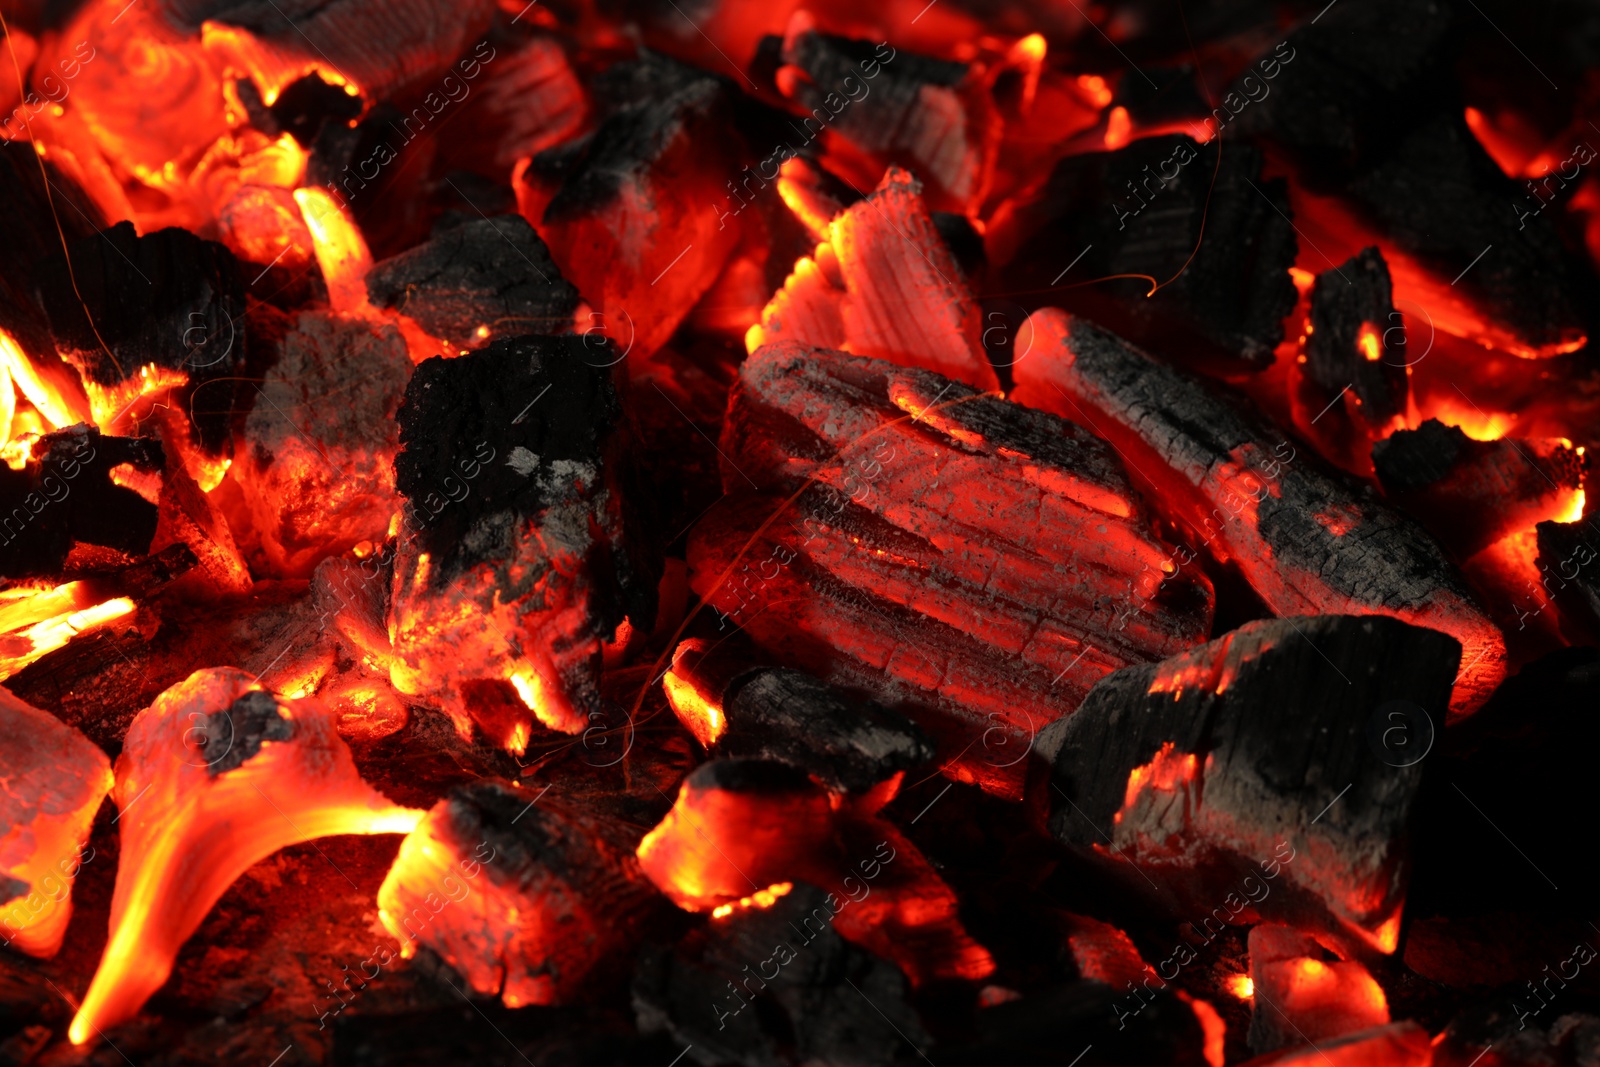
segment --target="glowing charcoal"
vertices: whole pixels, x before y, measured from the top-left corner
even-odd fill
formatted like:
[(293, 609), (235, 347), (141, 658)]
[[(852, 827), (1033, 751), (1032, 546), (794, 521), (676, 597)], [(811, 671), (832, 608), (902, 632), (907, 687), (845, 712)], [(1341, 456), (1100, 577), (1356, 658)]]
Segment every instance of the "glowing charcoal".
[[(1447, 636), (1380, 616), (1331, 616), (1259, 621), (1162, 663), (1127, 668), (1102, 680), (1073, 715), (1044, 730), (1036, 749), (1053, 767), (1048, 782), (1037, 782), (1056, 839), (1192, 926), (1195, 937), (1210, 941), (1226, 926), (1267, 919), (1290, 922), (1367, 954), (1394, 952), (1409, 875), (1409, 832), (1424, 755), (1440, 730), (1460, 647)], [(1296, 767), (1288, 778), (1274, 769)]]
[(1385, 994), (1361, 962), (1336, 959), (1310, 937), (1289, 927), (1262, 924), (1251, 929), (1249, 936), (1250, 973), (1254, 996), (1250, 1046), (1259, 1054), (1298, 1044), (1313, 1043), (1389, 1024), (1390, 1018)]
[(0, 836), (0, 943), (33, 956), (48, 958), (60, 949), (72, 913), (71, 886), (81, 865), (92, 860), (94, 852), (86, 850), (91, 823), (112, 783), (110, 763), (104, 752), (75, 729), (0, 689), (0, 825), (7, 829)]
[(118, 805), (121, 846), (107, 942), (100, 965), (68, 1032), (75, 1045), (133, 1017), (169, 976), (179, 950), (227, 888), (252, 865), (289, 845), (337, 834), (409, 833), (425, 813), (396, 806), (363, 782), (327, 708), (315, 699), (284, 700), (260, 688), (251, 676), (231, 667), (200, 670), (164, 693), (132, 721), (117, 763), (114, 798)]
[[(1117, 668), (1174, 654), (1209, 635), (1210, 583), (1196, 567), (1176, 568), (1172, 550), (1151, 534), (1145, 511), (1105, 442), (1065, 421), (988, 396), (928, 372), (784, 343), (765, 348), (743, 364), (723, 430), (725, 496), (690, 533), (688, 559), (693, 589), (776, 659), (909, 716), (936, 739), (950, 775), (1008, 796), (1019, 797), (1028, 746), (1039, 729), (1073, 708), (1096, 680)], [(744, 475), (770, 488), (750, 493)]]
[(422, 946), (432, 950), (480, 994), (499, 995), (507, 1007), (573, 1003), (627, 959), (658, 895), (640, 873), (633, 853), (640, 835), (618, 819), (583, 814), (556, 799), (491, 780), (482, 780), (456, 790), (437, 804), (404, 842), (378, 894), (379, 916), (408, 959)]
[(781, 341), (818, 349), (834, 349), (934, 371), (987, 391), (999, 387), (982, 345), (979, 309), (961, 270), (924, 206), (918, 183), (904, 170), (890, 167), (873, 193), (830, 221), (828, 235), (809, 258), (802, 258), (782, 289), (774, 295), (745, 340), (748, 351)]
[(617, 395), (604, 360), (584, 338), (519, 336), (455, 359), (430, 358), (416, 368), (399, 415), (402, 450), (395, 462), (397, 484), (405, 499), (399, 531), (390, 625), (395, 658), (389, 674), (398, 691), (439, 700), (465, 739), (476, 726), (493, 743), (520, 754), (535, 727), (577, 734), (610, 714), (598, 688), (604, 646), (626, 614), (654, 621), (655, 563), (641, 544), (615, 480), (628, 460)]
[[(1237, 568), (1270, 609), (1280, 615), (1377, 613), (1442, 631), (1460, 640), (1464, 650), (1451, 709), (1452, 719), (1472, 713), (1487, 699), (1506, 672), (1504, 638), (1435, 543), (1412, 520), (1353, 492), (1256, 414), (1249, 413), (1197, 379), (1165, 365), (1084, 320), (1050, 308), (1032, 315), (1023, 333), (1031, 335), (1032, 353), (1016, 366), (1015, 400), (1074, 419), (1102, 434), (1125, 457), (1149, 499), (1188, 537), (1189, 555), (1204, 551)], [(1336, 512), (1339, 522), (1317, 521)]]

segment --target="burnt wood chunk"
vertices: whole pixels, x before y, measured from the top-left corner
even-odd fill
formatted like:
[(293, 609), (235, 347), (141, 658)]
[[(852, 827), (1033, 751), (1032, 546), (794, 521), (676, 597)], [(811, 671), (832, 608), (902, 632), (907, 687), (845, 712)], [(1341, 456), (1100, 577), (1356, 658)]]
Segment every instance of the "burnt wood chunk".
[[(1121, 988), (1111, 989), (1097, 980), (1053, 984), (977, 1012), (976, 1034), (964, 1041), (941, 1044), (935, 1054), (939, 1067), (988, 1067), (997, 1063), (1024, 1067), (1124, 1067), (1131, 1064), (1161, 1064), (1170, 1067), (1203, 1067), (1216, 1061), (1207, 1058), (1207, 1038), (1193, 1006), (1165, 989), (1143, 999)], [(1141, 1005), (1135, 1015), (1129, 1005)]]
[(962, 212), (976, 208), (987, 188), (1001, 124), (980, 71), (975, 77), (969, 65), (896, 49), (887, 44), (820, 33), (804, 17), (792, 21), (778, 52), (783, 65), (775, 72), (778, 89), (803, 110), (796, 125), (812, 137), (829, 127), (877, 165), (894, 164), (907, 167), (929, 183), (929, 198), (936, 210)]
[[(1007, 264), (998, 270), (999, 290), (1025, 293), (1031, 308), (1049, 301), (1090, 316), (1149, 349), (1173, 360), (1234, 371), (1264, 369), (1283, 336), (1282, 323), (1298, 299), (1289, 271), (1298, 249), (1284, 180), (1262, 178), (1262, 154), (1253, 147), (1230, 143), (1218, 164), (1219, 139), (1202, 146), (1183, 134), (1139, 139), (1116, 151), (1079, 154), (1061, 159), (1040, 192), (994, 226), (988, 242), (991, 258)], [(1119, 275), (1131, 277), (1078, 288), (1075, 283)]]
[(1258, 1054), (1300, 1044), (1313, 1044), (1346, 1034), (1386, 1025), (1391, 1021), (1384, 992), (1359, 960), (1341, 960), (1303, 931), (1266, 922), (1252, 928), (1248, 936), (1250, 975), (1253, 987), (1249, 1046)]
[(665, 685), (674, 710), (716, 758), (777, 760), (800, 768), (837, 793), (861, 793), (933, 758), (933, 744), (911, 720), (876, 703), (856, 700), (805, 672), (782, 667), (735, 665), (714, 662), (718, 657), (704, 650), (704, 642), (694, 639), (679, 646)]
[(1583, 459), (1573, 447), (1557, 439), (1473, 441), (1460, 429), (1430, 418), (1414, 430), (1400, 430), (1373, 446), (1374, 469), (1387, 497), (1422, 521), (1437, 538), (1459, 558), (1468, 557), (1496, 541), (1551, 514), (1553, 509), (1582, 486)]
[(870, 1067), (899, 1062), (914, 1048), (928, 1048), (932, 1042), (909, 1001), (909, 984), (893, 965), (846, 941), (832, 926), (840, 899), (811, 885), (796, 882), (781, 895), (742, 906), (690, 933), (676, 947), (647, 949), (634, 978), (632, 996), (639, 1024), (646, 1033), (665, 1030), (692, 1047), (688, 1054), (700, 1064), (740, 1063), (790, 1067), (823, 1062), (848, 1067)]
[(729, 89), (722, 80), (647, 51), (639, 60), (610, 67), (595, 89), (607, 111), (591, 135), (536, 155), (521, 177), (520, 209), (545, 240), (558, 264), (599, 316), (593, 323), (627, 352), (645, 358), (661, 347), (717, 278), (739, 239), (739, 228), (721, 219), (725, 184), (739, 171), (740, 139), (734, 128)]
[(726, 497), (690, 533), (690, 585), (729, 623), (740, 625), (769, 655), (906, 714), (935, 737), (953, 775), (1006, 795), (1018, 795), (1028, 740), (1045, 724), (1072, 709), (1098, 678), (1122, 666), (1175, 654), (1209, 634), (1212, 601), (1209, 583), (1195, 568), (1172, 574), (1169, 548), (1150, 534), (1143, 506), (1106, 443), (1064, 420), (1021, 407), (928, 372), (871, 359), (783, 344), (766, 347), (742, 365), (722, 435)]
[(1310, 328), (1305, 344), (1305, 375), (1319, 389), (1323, 403), (1330, 403), (1346, 390), (1355, 396), (1357, 417), (1369, 428), (1377, 428), (1405, 411), (1409, 385), (1406, 370), (1405, 331), (1392, 329), (1400, 321), (1393, 303), (1393, 290), (1388, 268), (1378, 248), (1368, 247), (1336, 269), (1319, 274), (1311, 291)]
[(1072, 850), (1188, 921), (1197, 937), (1210, 941), (1229, 923), (1271, 920), (1319, 931), (1361, 953), (1395, 950), (1409, 873), (1409, 827), (1425, 749), (1442, 723), (1461, 648), (1448, 636), (1381, 616), (1323, 616), (1259, 621), (1162, 663), (1125, 668), (1100, 682), (1073, 715), (1046, 729), (1037, 746), (1051, 770), (1039, 793), (1049, 801), (1049, 830)]
[(85, 857), (92, 821), (113, 782), (110, 761), (102, 750), (72, 726), (0, 689), (0, 824), (6, 828), (0, 835), (0, 944), (39, 957), (52, 957), (62, 945), (72, 913), (71, 884)]
[[(97, 234), (68, 243), (72, 266), (59, 251), (41, 270), (38, 289), (57, 351), (78, 370), (101, 422), (131, 413), (137, 418), (148, 414), (133, 402), (172, 388), (173, 405), (184, 411), (196, 385), (238, 375), (245, 360), (244, 286), (235, 256), (222, 245), (172, 227), (139, 237), (131, 222), (123, 221)], [(207, 390), (204, 412), (196, 416), (195, 439), (210, 455), (219, 455), (227, 440), (230, 384), (220, 382)]]
[[(1241, 1067), (1434, 1067), (1441, 1062), (1435, 1055), (1429, 1032), (1416, 1022), (1406, 1020), (1349, 1034), (1308, 1045), (1303, 1045), (1247, 1060)], [(1462, 1059), (1462, 1066), (1470, 1067), (1467, 1059)], [(1455, 1067), (1453, 1061), (1443, 1061)]]
[(1272, 611), (1280, 615), (1371, 613), (1389, 615), (1456, 636), (1463, 646), (1462, 670), (1450, 708), (1453, 719), (1479, 708), (1505, 674), (1505, 640), (1433, 540), (1414, 521), (1359, 492), (1296, 448), (1264, 420), (1193, 377), (1153, 360), (1119, 338), (1081, 319), (1049, 308), (1029, 318), (1032, 353), (1017, 365), (1016, 400), (1083, 422), (1117, 448), (1150, 498), (1191, 540), (1181, 550), (1186, 563), (1202, 550), (1238, 571)]
[(1542, 603), (1547, 597), (1553, 599), (1559, 612), (1562, 632), (1571, 640), (1579, 643), (1600, 644), (1600, 538), (1600, 506), (1590, 503), (1580, 521), (1569, 523), (1545, 521), (1536, 525)]
[(633, 853), (640, 832), (617, 820), (595, 817), (492, 778), (458, 787), (436, 805), (404, 842), (378, 894), (381, 918), (407, 958), (427, 946), (480, 994), (498, 995), (507, 1007), (570, 1003), (593, 991), (595, 980), (630, 956), (643, 926), (660, 897), (640, 873)]
[(578, 298), (577, 290), (563, 279), (542, 240), (522, 216), (510, 215), (464, 222), (437, 233), (424, 244), (376, 264), (366, 277), (369, 299), (377, 306), (393, 309), (414, 319), (429, 333), (461, 350), (481, 347), (491, 339), (520, 334), (557, 334), (571, 331)]
[(520, 336), (455, 359), (432, 358), (417, 366), (399, 413), (401, 451), (395, 461), (396, 485), (404, 497), (391, 624), (397, 661), (390, 674), (401, 693), (439, 697), (465, 738), (475, 720), (467, 699), (476, 686), (493, 714), (475, 718), (497, 744), (521, 753), (534, 719), (553, 729), (576, 734), (604, 710), (598, 682), (602, 646), (626, 615), (653, 622), (656, 567), (615, 481), (626, 448), (618, 398), (610, 376), (610, 349), (586, 344), (584, 338)]
[(786, 341), (824, 350), (842, 350), (936, 372), (983, 390), (997, 390), (998, 381), (985, 353), (979, 308), (966, 279), (923, 202), (920, 183), (904, 170), (891, 166), (870, 196), (843, 210), (827, 224), (825, 239), (797, 262), (793, 272), (763, 310), (760, 323), (748, 332), (745, 345), (751, 353), (763, 345)]
[(1586, 339), (1586, 317), (1582, 307), (1581, 269), (1571, 263), (1555, 226), (1554, 215), (1530, 206), (1526, 191), (1504, 174), (1470, 132), (1459, 110), (1439, 115), (1398, 141), (1391, 154), (1352, 180), (1348, 195), (1394, 245), (1422, 265), (1441, 285), (1458, 289), (1485, 318), (1482, 337), (1523, 357), (1549, 357), (1577, 351)]
[[(0, 138), (0, 202), (9, 206), (0, 218), (0, 241), (7, 252), (0, 260), (0, 328), (12, 334), (37, 364), (52, 349), (47, 321), (37, 302), (38, 270), (60, 252), (63, 235), (69, 244), (98, 232), (106, 226), (96, 205), (73, 180), (59, 171), (54, 161), (41, 158), (30, 141)], [(16, 130), (14, 111), (0, 127), (0, 131)]]
[(327, 311), (304, 311), (284, 321), (281, 333), (262, 345), (273, 358), (271, 374), (247, 392), (251, 405), (231, 474), (240, 487), (247, 511), (232, 527), (260, 572), (307, 578), (320, 558), (345, 551), (364, 540), (382, 540), (398, 502), (394, 486), (393, 458), (399, 446), (395, 419), (412, 366), (403, 337), (395, 326)]
[[(372, 101), (386, 98), (435, 78), (488, 30), (496, 10), (491, 0), (399, 0), (379, 6), (353, 0), (161, 0), (161, 12), (172, 25), (197, 34), (209, 22), (208, 44), (237, 69), (249, 71), (263, 87), (283, 88), (311, 69)], [(433, 92), (442, 101), (451, 87), (443, 86)], [(494, 53), (486, 42), (480, 45), (491, 59)]]
[(23, 577), (59, 574), (75, 543), (83, 543), (110, 548), (135, 556), (148, 552), (157, 528), (158, 510), (135, 492), (112, 481), (111, 471), (124, 463), (146, 473), (159, 472), (164, 464), (162, 444), (154, 439), (110, 437), (85, 424), (43, 435), (33, 444), (29, 461), (18, 471), (0, 463), (0, 577)]

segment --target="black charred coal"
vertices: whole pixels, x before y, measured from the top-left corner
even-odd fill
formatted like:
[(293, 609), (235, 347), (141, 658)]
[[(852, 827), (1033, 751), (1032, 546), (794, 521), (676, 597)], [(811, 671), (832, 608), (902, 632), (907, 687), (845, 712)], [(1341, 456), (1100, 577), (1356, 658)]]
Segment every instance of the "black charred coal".
[(1205, 913), (1234, 891), (1242, 874), (1276, 858), (1282, 866), (1263, 876), (1281, 879), (1253, 906), (1262, 919), (1282, 920), (1344, 941), (1359, 952), (1403, 902), (1409, 867), (1409, 825), (1422, 770), (1418, 759), (1443, 723), (1461, 647), (1448, 636), (1381, 616), (1320, 616), (1255, 622), (1162, 663), (1125, 668), (1100, 681), (1076, 712), (1041, 732), (1037, 748), (1051, 766), (1048, 784), (1037, 792), (1049, 802), (1049, 831), (1080, 856), (1130, 880), (1181, 914)]
[(364, 1011), (339, 1015), (334, 1023), (330, 1067), (425, 1067), (456, 1062), (498, 1067), (554, 1064), (563, 1067), (664, 1067), (683, 1049), (664, 1035), (640, 1037), (631, 1019), (612, 1009), (531, 1006), (513, 1010), (504, 1008), (495, 997), (470, 1002), (454, 995), (454, 1002), (428, 1007), (396, 1004), (392, 1012)]
[(713, 749), (717, 758), (776, 760), (800, 767), (835, 791), (858, 794), (896, 774), (926, 763), (934, 754), (934, 744), (909, 719), (876, 703), (847, 699), (838, 690), (803, 672), (785, 668), (759, 668), (736, 676), (722, 696), (726, 730)]
[[(422, 516), (430, 514), (429, 499), (459, 483), (463, 458), (488, 456), (466, 496), (419, 525), (419, 547), (433, 557), (433, 585), (442, 586), (472, 564), (495, 556), (499, 540), (469, 536), (476, 526), (506, 512), (525, 519), (538, 518), (566, 497), (573, 470), (586, 469), (614, 479), (625, 478), (627, 461), (620, 402), (609, 369), (617, 357), (592, 337), (542, 337), (529, 335), (503, 339), (465, 357), (430, 359), (417, 366), (398, 414), (402, 450), (395, 460), (396, 487)], [(627, 492), (616, 504), (629, 546), (618, 552), (606, 538), (596, 538), (593, 576), (607, 603), (595, 605), (607, 627), (614, 626), (625, 612), (652, 618), (658, 563), (630, 517)], [(600, 495), (606, 485), (583, 485), (583, 494)]]
[(1454, 9), (1442, 0), (1360, 0), (1339, 3), (1302, 25), (1255, 61), (1212, 112), (1211, 125), (1249, 136), (1266, 135), (1301, 162), (1306, 183), (1327, 188), (1381, 157), (1423, 116), (1444, 105), (1455, 81), (1448, 68), (1453, 58)]
[(158, 509), (133, 491), (112, 482), (111, 469), (126, 463), (145, 471), (161, 471), (164, 451), (155, 439), (106, 437), (84, 424), (43, 436), (33, 447), (34, 458), (19, 471), (0, 464), (0, 577), (22, 577), (58, 574), (74, 544), (81, 542), (140, 556), (148, 550), (156, 529)]
[(1421, 520), (1442, 544), (1463, 559), (1547, 514), (1557, 497), (1581, 487), (1584, 461), (1573, 448), (1556, 441), (1471, 440), (1461, 429), (1430, 418), (1414, 430), (1399, 430), (1373, 446), (1374, 469), (1387, 497)]
[(323, 125), (327, 123), (347, 124), (359, 118), (363, 110), (360, 98), (347, 93), (341, 86), (330, 83), (315, 72), (296, 80), (283, 89), (269, 109), (271, 130), (262, 130), (272, 135), (281, 132), (290, 132), (301, 145), (309, 147), (314, 144)]
[(1464, 293), (1495, 327), (1510, 331), (1516, 344), (1532, 355), (1572, 351), (1586, 336), (1578, 269), (1573, 266), (1554, 226), (1554, 212), (1542, 212), (1540, 203), (1503, 174), (1469, 130), (1459, 109), (1438, 115), (1397, 141), (1390, 153), (1354, 177), (1347, 189), (1352, 199), (1397, 247)]
[(652, 947), (643, 955), (632, 986), (633, 1001), (640, 1028), (648, 1033), (664, 1031), (691, 1047), (688, 1057), (709, 1067), (730, 1062), (771, 1067), (823, 1062), (844, 1067), (871, 1067), (918, 1060), (916, 1050), (929, 1048), (930, 1039), (908, 1001), (909, 983), (895, 967), (842, 939), (831, 922), (839, 901), (815, 887), (800, 882), (769, 907), (741, 908), (690, 933), (674, 948)]
[(8, 206), (0, 215), (0, 245), (6, 252), (0, 259), (0, 328), (11, 333), (35, 362), (50, 357), (53, 352), (45, 319), (35, 301), (39, 267), (60, 252), (63, 233), (69, 243), (92, 235), (104, 226), (98, 208), (69, 178), (57, 171), (53, 163), (38, 156), (29, 140), (8, 139), (20, 132), (17, 112), (0, 126), (6, 137), (0, 140), (0, 202)]
[(1405, 410), (1408, 388), (1405, 329), (1392, 329), (1402, 321), (1394, 309), (1392, 285), (1387, 265), (1377, 247), (1366, 248), (1337, 268), (1319, 274), (1312, 289), (1310, 313), (1311, 329), (1305, 343), (1305, 373), (1329, 403), (1347, 388), (1359, 401), (1360, 418), (1371, 427), (1378, 427)]
[[(1202, 1067), (1206, 1064), (1205, 1035), (1192, 1008), (1165, 990), (1146, 1000), (1092, 980), (1050, 986), (1027, 993), (1022, 998), (986, 1008), (977, 1014), (977, 1035), (962, 1043), (939, 1046), (938, 1063), (950, 1067), (977, 1067), (1002, 1063), (1019, 1067), (1120, 1067), (1127, 1064), (1161, 1064), (1173, 1067)], [(1127, 1017), (1134, 1008), (1139, 1008), (1136, 1019)]]
[(578, 295), (576, 288), (563, 279), (543, 241), (523, 217), (515, 214), (470, 221), (439, 231), (428, 242), (375, 265), (366, 277), (369, 298), (375, 305), (400, 311), (416, 320), (425, 330), (460, 349), (479, 347), (487, 340), (521, 334), (555, 334), (571, 331)]
[[(828, 122), (858, 146), (872, 153), (887, 154), (910, 143), (925, 132), (929, 119), (923, 99), (923, 86), (954, 88), (968, 75), (968, 65), (901, 50), (885, 49), (874, 42), (809, 31), (795, 35), (780, 52), (782, 60), (804, 72), (807, 80), (796, 84), (795, 101), (808, 112), (840, 113)], [(857, 100), (852, 98), (851, 84), (864, 85), (863, 74), (873, 72), (869, 90)], [(839, 100), (851, 97), (851, 104), (839, 111)], [(834, 107), (826, 105), (828, 95), (834, 97)]]
[[(183, 373), (190, 384), (180, 395), (186, 399), (200, 383), (236, 376), (245, 361), (244, 286), (236, 259), (223, 245), (202, 239), (180, 228), (167, 228), (139, 237), (131, 222), (124, 221), (93, 236), (70, 242), (71, 268), (59, 252), (41, 268), (39, 291), (57, 351), (78, 369), (87, 383), (108, 389), (135, 382), (147, 365)], [(227, 414), (197, 415), (196, 440), (211, 454), (219, 454), (227, 442)], [(232, 387), (220, 383), (207, 390), (208, 408), (228, 408), (217, 394)]]
[[(1233, 370), (1268, 366), (1282, 337), (1282, 322), (1298, 298), (1289, 274), (1297, 248), (1284, 181), (1262, 179), (1262, 155), (1252, 147), (1230, 144), (1218, 165), (1216, 141), (1201, 147), (1185, 135), (1141, 139), (1119, 150), (1069, 156), (1057, 164), (1040, 196), (1018, 208), (995, 239), (1016, 247), (996, 279), (999, 290), (1036, 295), (1020, 297), (1034, 306), (1056, 305), (1081, 312), (1141, 346), (1178, 361)], [(1117, 275), (1137, 277), (1075, 288), (1075, 282)], [(991, 242), (991, 258), (1006, 261)]]
[[(1494, 1062), (1512, 1067), (1555, 1065), (1578, 1067), (1592, 1061), (1600, 1044), (1600, 1016), (1574, 1010), (1580, 1004), (1593, 1009), (1594, 996), (1571, 996), (1566, 1007), (1551, 1003), (1549, 1012), (1525, 987), (1508, 990), (1506, 995), (1469, 1006), (1452, 1019), (1435, 1044), (1431, 1062), (1437, 1067), (1470, 1067), (1487, 1049), (1492, 1048)], [(1546, 977), (1558, 968), (1553, 967), (1528, 981), (1537, 991), (1549, 993), (1562, 979)], [(1583, 955), (1562, 960), (1562, 964), (1582, 968)], [(1591, 948), (1586, 959), (1595, 958)]]
[(1568, 639), (1578, 643), (1600, 644), (1600, 534), (1600, 507), (1590, 504), (1580, 521), (1571, 523), (1541, 522), (1536, 527), (1540, 581), (1544, 591), (1541, 604), (1552, 598), (1559, 612), (1561, 628)]

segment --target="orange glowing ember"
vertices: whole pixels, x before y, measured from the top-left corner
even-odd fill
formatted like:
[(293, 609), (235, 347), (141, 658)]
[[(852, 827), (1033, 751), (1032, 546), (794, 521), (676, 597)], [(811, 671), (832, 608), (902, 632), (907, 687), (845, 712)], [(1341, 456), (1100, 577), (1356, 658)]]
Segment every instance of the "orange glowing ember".
[(1108, 117), (1104, 140), (1106, 149), (1114, 151), (1126, 146), (1131, 139), (1132, 126), (1130, 117), (1126, 107), (1118, 106), (1111, 109)]
[(712, 911), (712, 919), (721, 919), (731, 914), (736, 910), (755, 908), (770, 908), (778, 899), (793, 891), (793, 882), (783, 882), (774, 884), (749, 896), (741, 898), (736, 902), (720, 905)]
[(1113, 816), (1114, 822), (1120, 822), (1124, 812), (1131, 809), (1145, 792), (1175, 794), (1192, 786), (1197, 778), (1198, 761), (1195, 753), (1177, 753), (1173, 742), (1166, 742), (1149, 763), (1136, 767), (1131, 771), (1127, 782), (1123, 808)]
[(322, 189), (307, 187), (295, 190), (294, 195), (313, 240), (316, 258), (328, 287), (330, 305), (337, 311), (356, 312), (368, 305), (365, 278), (373, 263), (372, 256), (358, 226), (343, 205)]
[(394, 805), (361, 780), (348, 749), (335, 731), (335, 716), (318, 700), (284, 700), (264, 691), (252, 676), (231, 667), (200, 670), (161, 695), (132, 721), (117, 768), (114, 796), (120, 811), (121, 852), (110, 918), (110, 936), (96, 974), (68, 1033), (75, 1045), (132, 1017), (169, 976), (180, 947), (230, 885), (251, 866), (286, 846), (335, 834), (410, 833), (426, 813)]
[(1235, 974), (1225, 980), (1224, 985), (1228, 992), (1239, 999), (1248, 1001), (1253, 999), (1254, 993), (1254, 980), (1247, 974)]
[(706, 749), (713, 747), (724, 731), (726, 726), (723, 710), (715, 701), (706, 697), (696, 689), (691, 681), (669, 669), (663, 677), (663, 687), (669, 703), (679, 720)]
[[(88, 405), (75, 381), (70, 381), (65, 370), (53, 380), (47, 380), (25, 354), (14, 338), (4, 330), (0, 330), (0, 393), (6, 394), (0, 401), (0, 411), (15, 413), (18, 399), (23, 399), (34, 408), (50, 429), (58, 429), (88, 421)], [(0, 431), (6, 441), (15, 437), (14, 414), (8, 414)]]
[(0, 907), (0, 944), (45, 959), (60, 949), (70, 919), (72, 883), (81, 865), (93, 858), (93, 850), (85, 851), (92, 821), (113, 780), (108, 759), (98, 746), (48, 712), (36, 709), (0, 688), (0, 834), (0, 884), (16, 889)]
[(97, 629), (132, 612), (136, 607), (131, 599), (120, 597), (96, 603), (90, 586), (82, 582), (70, 582), (48, 590), (17, 588), (0, 592), (0, 681), (8, 678), (48, 653), (60, 648), (82, 633)]
[(1359, 349), (1366, 360), (1370, 362), (1376, 362), (1380, 359), (1382, 351), (1382, 344), (1378, 330), (1370, 322), (1363, 322), (1360, 328), (1357, 341)]

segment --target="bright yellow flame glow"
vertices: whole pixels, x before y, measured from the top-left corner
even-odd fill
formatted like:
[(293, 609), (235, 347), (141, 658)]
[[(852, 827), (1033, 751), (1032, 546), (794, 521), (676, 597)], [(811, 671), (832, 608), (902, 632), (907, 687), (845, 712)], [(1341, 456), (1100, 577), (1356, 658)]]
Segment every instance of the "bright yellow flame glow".
[(371, 254), (358, 226), (341, 203), (324, 190), (307, 186), (293, 192), (313, 239), (315, 254), (329, 291), (330, 304), (338, 311), (355, 312), (367, 306), (366, 276), (372, 265)]
[(780, 898), (792, 891), (794, 883), (788, 882), (774, 884), (734, 903), (723, 904), (713, 909), (711, 918), (719, 919), (731, 914), (737, 909), (770, 907)]

